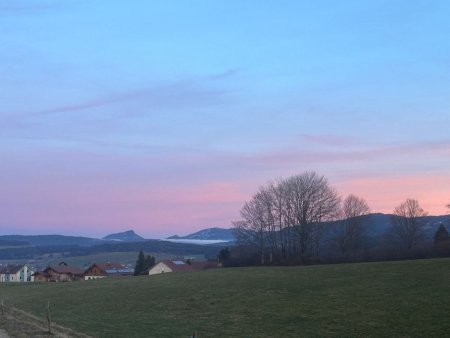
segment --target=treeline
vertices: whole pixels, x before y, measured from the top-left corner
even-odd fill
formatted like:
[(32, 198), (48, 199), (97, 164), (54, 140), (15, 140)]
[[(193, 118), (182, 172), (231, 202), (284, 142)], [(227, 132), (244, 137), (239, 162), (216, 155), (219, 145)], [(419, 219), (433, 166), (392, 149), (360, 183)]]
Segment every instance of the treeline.
[(376, 239), (369, 235), (370, 225), (365, 222), (370, 211), (368, 204), (363, 198), (353, 195), (342, 198), (330, 184), (326, 178), (314, 172), (305, 173), (269, 183), (259, 188), (249, 201), (245, 203), (240, 213), (241, 219), (233, 223), (237, 243), (236, 247), (222, 251), (219, 257), (225, 265), (306, 264), (317, 263), (381, 260), (450, 255), (450, 243), (445, 225), (441, 225), (439, 232), (433, 241), (427, 241), (425, 231), (426, 225), (423, 219), (427, 214), (415, 199), (408, 199), (394, 209), (390, 228)]
[(64, 245), (56, 246), (33, 246), (17, 248), (0, 249), (0, 259), (16, 260), (29, 259), (36, 259), (46, 255), (58, 255), (64, 257), (82, 256), (101, 253), (116, 252), (137, 252), (141, 250), (154, 253), (169, 253), (175, 255), (204, 255), (208, 258), (215, 258), (222, 247), (215, 245), (199, 245), (184, 243), (175, 243), (167, 241), (157, 240), (148, 240), (140, 242), (117, 242), (105, 243), (88, 247), (73, 245), (68, 246)]

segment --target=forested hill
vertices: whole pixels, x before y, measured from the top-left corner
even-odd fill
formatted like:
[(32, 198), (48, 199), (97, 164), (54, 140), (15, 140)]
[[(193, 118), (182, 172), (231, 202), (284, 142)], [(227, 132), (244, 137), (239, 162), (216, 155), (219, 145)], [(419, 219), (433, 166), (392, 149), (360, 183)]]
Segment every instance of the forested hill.
[(14, 241), (18, 242), (27, 243), (34, 246), (60, 246), (69, 245), (86, 246), (90, 246), (98, 244), (102, 242), (101, 240), (93, 238), (73, 236), (55, 235), (5, 235), (0, 237), (0, 241)]
[(90, 246), (68, 245), (36, 246), (0, 249), (0, 259), (5, 260), (12, 260), (35, 259), (45, 255), (57, 254), (63, 257), (82, 256), (101, 253), (120, 252), (137, 252), (140, 250), (153, 253), (164, 253), (174, 255), (204, 255), (209, 258), (215, 258), (220, 250), (224, 248), (219, 245), (200, 245), (180, 243), (176, 243), (160, 240), (145, 240), (147, 241), (135, 242), (102, 242), (99, 244)]

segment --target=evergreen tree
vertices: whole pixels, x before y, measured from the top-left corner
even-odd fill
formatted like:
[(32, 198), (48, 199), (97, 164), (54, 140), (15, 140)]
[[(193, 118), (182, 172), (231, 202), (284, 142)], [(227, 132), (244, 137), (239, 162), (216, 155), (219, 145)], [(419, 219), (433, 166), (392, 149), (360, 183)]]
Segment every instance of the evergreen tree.
[(146, 264), (146, 269), (148, 269), (152, 267), (154, 264), (155, 266), (155, 257), (154, 257), (150, 255), (149, 254), (146, 258), (145, 262)]
[(230, 258), (230, 251), (228, 247), (227, 247), (223, 249), (219, 252), (218, 258), (219, 262), (225, 265), (226, 263)]
[(147, 268), (146, 265), (146, 259), (142, 250), (139, 253), (137, 261), (135, 267), (134, 274), (135, 276), (139, 275)]
[(437, 245), (444, 242), (449, 241), (450, 237), (448, 232), (442, 222), (435, 234), (434, 239), (435, 244)]

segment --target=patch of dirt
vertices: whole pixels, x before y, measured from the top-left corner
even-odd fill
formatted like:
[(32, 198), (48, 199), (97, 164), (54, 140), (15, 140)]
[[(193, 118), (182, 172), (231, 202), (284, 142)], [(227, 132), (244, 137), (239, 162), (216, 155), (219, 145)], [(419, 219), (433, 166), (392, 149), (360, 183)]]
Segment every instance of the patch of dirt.
[(23, 311), (13, 308), (9, 308), (2, 316), (0, 313), (0, 338), (27, 338), (31, 337), (48, 338), (90, 338), (89, 336), (55, 324), (52, 325), (52, 333), (49, 333), (47, 322), (41, 319)]

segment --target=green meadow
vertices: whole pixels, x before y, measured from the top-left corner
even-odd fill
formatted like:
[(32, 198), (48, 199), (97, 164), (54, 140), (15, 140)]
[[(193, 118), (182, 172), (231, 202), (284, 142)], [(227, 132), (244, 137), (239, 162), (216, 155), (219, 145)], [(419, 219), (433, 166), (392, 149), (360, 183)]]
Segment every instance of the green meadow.
[(188, 337), (195, 331), (198, 337), (446, 337), (450, 337), (450, 258), (412, 261), (293, 267), (259, 267), (218, 269), (197, 272), (171, 273), (153, 276), (114, 278), (85, 282), (0, 285), (0, 296), (7, 306), (13, 306), (45, 319), (47, 300), (51, 303), (53, 320), (59, 324), (96, 337)]

